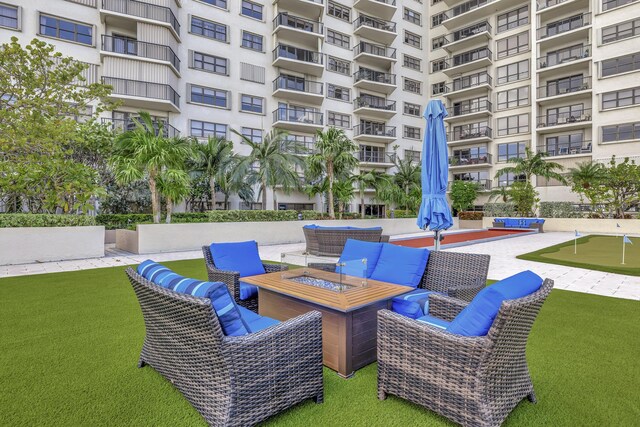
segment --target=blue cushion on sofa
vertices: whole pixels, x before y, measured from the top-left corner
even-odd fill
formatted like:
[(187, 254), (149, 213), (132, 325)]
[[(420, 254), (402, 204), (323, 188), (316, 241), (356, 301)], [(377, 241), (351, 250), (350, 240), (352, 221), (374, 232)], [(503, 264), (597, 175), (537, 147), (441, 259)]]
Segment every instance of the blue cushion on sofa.
[(425, 248), (413, 248), (384, 243), (376, 266), (371, 276), (371, 279), (407, 286), (417, 287), (424, 274), (429, 254), (429, 250)]
[(239, 272), (241, 278), (265, 273), (265, 269), (259, 256), (257, 244), (255, 241), (246, 241), (244, 242), (214, 243), (210, 244), (210, 249), (216, 268), (222, 270)]
[(425, 315), (420, 317), (417, 320), (431, 325), (441, 329), (446, 330), (450, 327), (450, 322), (440, 319), (429, 315)]
[[(359, 277), (365, 276), (369, 278), (376, 266), (382, 249), (382, 243), (368, 242), (352, 239), (347, 239), (346, 243), (343, 250), (338, 263), (345, 263), (346, 265), (342, 267), (336, 267), (336, 272), (339, 273), (341, 268), (343, 274)], [(367, 258), (366, 272), (361, 260)]]
[(136, 270), (139, 275), (150, 281), (155, 283), (155, 278), (162, 273), (171, 272), (170, 269), (154, 261), (150, 260), (146, 260), (139, 264)]
[(238, 306), (239, 310), (244, 321), (248, 324), (250, 329), (252, 333), (257, 332), (268, 327), (279, 324), (279, 321), (265, 316), (261, 316), (254, 312), (242, 306)]
[(503, 301), (515, 299), (527, 296), (537, 291), (541, 286), (543, 281), (541, 277), (532, 272), (527, 270), (509, 277), (501, 281), (482, 289), (474, 298), (453, 320), (447, 330), (452, 333), (467, 336), (482, 336), (486, 335), (491, 327)]
[(254, 285), (246, 283), (247, 282), (240, 281), (239, 284), (239, 296), (242, 301), (247, 300), (258, 296), (258, 287)]
[(415, 289), (415, 290), (393, 298), (392, 303), (392, 311), (403, 315), (410, 318), (416, 319), (428, 314), (428, 296), (434, 292), (423, 289)]

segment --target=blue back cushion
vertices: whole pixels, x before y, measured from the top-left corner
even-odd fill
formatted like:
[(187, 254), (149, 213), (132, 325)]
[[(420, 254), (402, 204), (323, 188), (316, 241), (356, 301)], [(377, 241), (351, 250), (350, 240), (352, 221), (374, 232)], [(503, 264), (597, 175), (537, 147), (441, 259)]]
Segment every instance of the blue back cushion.
[(154, 261), (150, 260), (146, 260), (137, 266), (136, 272), (140, 275), (150, 281), (155, 283), (155, 280), (160, 274), (172, 272), (170, 269)]
[(266, 273), (259, 256), (257, 244), (255, 241), (244, 241), (246, 242), (212, 243), (210, 249), (216, 268), (222, 270), (239, 272), (241, 278)]
[(521, 298), (536, 292), (541, 286), (543, 281), (541, 277), (532, 272), (527, 270), (512, 276), (487, 287), (480, 291), (468, 305), (456, 316), (447, 329), (450, 333), (467, 336), (485, 336), (491, 327), (503, 301)]
[(372, 274), (371, 279), (412, 287), (417, 287), (425, 271), (429, 255), (429, 250), (425, 248), (413, 248), (384, 243), (378, 261)]
[[(368, 242), (352, 239), (347, 239), (345, 246), (338, 262), (347, 264), (341, 268), (343, 273), (351, 276), (362, 277), (365, 275), (369, 278), (376, 266), (382, 249), (382, 243)], [(361, 261), (363, 258), (367, 258), (366, 271)], [(336, 273), (340, 272), (340, 267), (336, 267)]]

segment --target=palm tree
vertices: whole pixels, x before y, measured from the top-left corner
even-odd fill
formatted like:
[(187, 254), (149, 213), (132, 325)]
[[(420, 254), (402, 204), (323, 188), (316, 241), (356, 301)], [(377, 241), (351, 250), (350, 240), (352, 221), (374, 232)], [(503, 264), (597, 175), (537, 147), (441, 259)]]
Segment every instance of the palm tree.
[(240, 167), (241, 158), (235, 158), (228, 168), (222, 173), (218, 174), (217, 183), (219, 189), (224, 195), (224, 203), (225, 209), (228, 204), (229, 196), (234, 193), (237, 194), (242, 201), (249, 203), (253, 202), (254, 198), (254, 192), (253, 185), (255, 181), (253, 170), (250, 169), (246, 171), (237, 171), (236, 168)]
[(577, 167), (569, 169), (569, 177), (571, 181), (576, 187), (580, 187), (586, 190), (590, 189), (592, 185), (600, 182), (606, 175), (606, 171), (601, 163), (590, 161), (577, 163)]
[(168, 169), (161, 172), (157, 181), (159, 192), (165, 197), (166, 203), (166, 224), (170, 223), (174, 204), (178, 203), (188, 196), (190, 189), (190, 178), (188, 173), (183, 169)]
[(494, 200), (501, 199), (503, 203), (507, 203), (509, 201), (510, 195), (508, 187), (504, 186), (499, 186), (491, 191), (488, 199), (488, 203)]
[(265, 136), (262, 142), (255, 142), (235, 130), (231, 130), (240, 137), (251, 149), (250, 154), (242, 159), (235, 171), (235, 176), (241, 176), (242, 171), (253, 169), (257, 180), (260, 184), (260, 191), (262, 198), (262, 207), (266, 210), (266, 191), (270, 186), (273, 192), (274, 210), (277, 210), (276, 190), (280, 186), (286, 193), (299, 185), (299, 177), (295, 170), (296, 166), (301, 168), (304, 163), (302, 156), (295, 153), (303, 153), (305, 149), (303, 145), (294, 140), (289, 138), (286, 132), (274, 129)]
[(350, 173), (352, 169), (358, 165), (358, 160), (354, 154), (359, 147), (347, 137), (344, 130), (333, 127), (329, 127), (326, 131), (317, 131), (317, 138), (314, 153), (307, 158), (307, 169), (312, 179), (323, 176), (326, 176), (328, 180), (328, 198), (329, 218), (335, 219), (333, 186), (337, 176)]
[(389, 176), (382, 172), (374, 170), (366, 171), (361, 170), (359, 173), (352, 176), (352, 181), (356, 183), (359, 191), (360, 202), (361, 218), (365, 219), (365, 189), (370, 188), (378, 189), (382, 185), (389, 182)]
[(231, 164), (234, 158), (233, 147), (233, 143), (225, 138), (215, 137), (211, 136), (205, 143), (195, 142), (194, 147), (195, 156), (190, 168), (194, 172), (207, 177), (211, 194), (211, 209), (216, 210), (216, 179), (220, 174), (224, 174)]
[(183, 169), (186, 160), (190, 157), (192, 150), (190, 141), (185, 138), (168, 138), (164, 136), (162, 124), (158, 125), (147, 112), (139, 112), (139, 117), (134, 119), (135, 128), (121, 134), (116, 138), (114, 150), (110, 160), (117, 181), (122, 184), (127, 184), (147, 177), (149, 185), (154, 223), (160, 223), (161, 209), (160, 193), (157, 184), (160, 174), (166, 169)]
[(524, 175), (527, 183), (531, 183), (532, 176), (540, 176), (546, 179), (555, 179), (566, 185), (566, 179), (560, 172), (565, 168), (558, 163), (545, 160), (548, 155), (546, 152), (538, 152), (534, 154), (530, 148), (526, 146), (525, 157), (519, 157), (511, 158), (507, 161), (515, 166), (508, 166), (503, 168), (496, 173), (495, 178), (499, 179), (501, 175), (508, 173), (516, 175)]
[(333, 190), (334, 192), (334, 196), (338, 204), (339, 219), (342, 219), (345, 204), (347, 204), (353, 199), (355, 191), (353, 185), (353, 181), (350, 179), (335, 181)]

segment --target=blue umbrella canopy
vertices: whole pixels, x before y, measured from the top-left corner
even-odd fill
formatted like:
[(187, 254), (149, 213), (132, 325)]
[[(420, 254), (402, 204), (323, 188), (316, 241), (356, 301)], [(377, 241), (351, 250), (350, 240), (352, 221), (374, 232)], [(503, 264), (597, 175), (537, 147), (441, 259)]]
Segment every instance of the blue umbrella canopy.
[(422, 169), (421, 173), (422, 191), (422, 200), (416, 224), (422, 229), (428, 228), (433, 231), (439, 231), (449, 229), (453, 224), (452, 214), (446, 199), (446, 193), (448, 181), (448, 153), (445, 129), (443, 120), (448, 114), (445, 107), (440, 100), (431, 100), (428, 104), (423, 115), (426, 120), (426, 126), (422, 154)]

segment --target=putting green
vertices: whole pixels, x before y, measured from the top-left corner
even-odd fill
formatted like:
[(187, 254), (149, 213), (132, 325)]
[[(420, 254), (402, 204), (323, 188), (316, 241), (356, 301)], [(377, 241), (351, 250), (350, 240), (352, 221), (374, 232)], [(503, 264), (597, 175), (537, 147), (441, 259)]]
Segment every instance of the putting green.
[(591, 235), (577, 238), (577, 253), (574, 253), (574, 240), (573, 240), (516, 257), (522, 259), (570, 266), (601, 271), (638, 276), (640, 276), (640, 238), (630, 238), (633, 244), (625, 244), (625, 264), (621, 264), (623, 245), (621, 236)]

